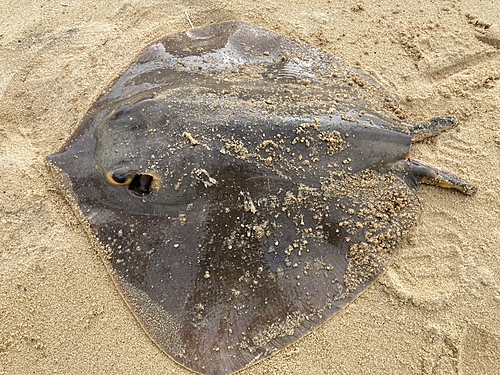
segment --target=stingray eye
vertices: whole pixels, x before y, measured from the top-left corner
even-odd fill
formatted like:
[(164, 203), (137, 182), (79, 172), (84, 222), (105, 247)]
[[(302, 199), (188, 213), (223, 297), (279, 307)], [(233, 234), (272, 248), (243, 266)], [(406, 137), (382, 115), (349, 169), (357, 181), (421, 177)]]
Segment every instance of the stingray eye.
[(118, 172), (113, 172), (111, 175), (111, 179), (116, 183), (121, 185), (126, 183), (128, 179), (128, 177), (126, 174)]
[(139, 197), (143, 197), (147, 196), (151, 193), (153, 180), (153, 176), (146, 174), (136, 174), (130, 183), (128, 188), (131, 193)]
[(118, 169), (113, 171), (108, 172), (106, 176), (109, 183), (116, 186), (120, 186), (129, 185), (133, 179), (137, 171), (133, 171), (121, 169)]

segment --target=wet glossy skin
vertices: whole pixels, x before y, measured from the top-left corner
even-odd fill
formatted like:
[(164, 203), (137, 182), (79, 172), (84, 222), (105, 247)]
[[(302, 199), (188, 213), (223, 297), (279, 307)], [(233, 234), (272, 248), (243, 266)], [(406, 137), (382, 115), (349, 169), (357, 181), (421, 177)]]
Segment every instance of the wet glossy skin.
[(176, 361), (198, 372), (209, 374), (229, 374), (257, 361), (300, 338), (349, 303), (386, 269), (402, 237), (413, 223), (419, 208), (414, 187), (428, 173), (413, 174), (415, 164), (407, 160), (412, 138), (412, 125), (402, 122), (382, 108), (398, 106), (373, 79), (360, 70), (318, 50), (244, 23), (227, 23), (171, 36), (147, 48), (96, 102), (63, 151), (48, 158), (68, 176), (77, 203), (103, 247), (103, 258), (124, 298), (151, 338)]

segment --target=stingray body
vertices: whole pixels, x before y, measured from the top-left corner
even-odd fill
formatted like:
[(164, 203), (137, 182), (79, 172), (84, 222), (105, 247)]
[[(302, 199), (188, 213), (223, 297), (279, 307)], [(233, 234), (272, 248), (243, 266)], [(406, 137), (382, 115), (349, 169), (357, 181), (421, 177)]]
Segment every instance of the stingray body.
[(455, 188), (469, 194), (475, 189), (451, 174), (408, 159), (411, 143), (453, 126), (456, 120), (447, 116), (422, 123), (407, 123), (397, 117), (399, 110), (396, 101), (368, 74), (324, 52), (245, 23), (226, 23), (167, 37), (145, 49), (93, 105), (77, 131), (59, 153), (47, 158), (62, 176), (100, 244), (103, 258), (123, 297), (147, 333), (173, 359), (196, 372), (215, 375), (232, 373), (268, 356), (313, 330), (359, 295), (386, 269), (406, 231), (413, 225), (420, 206), (415, 192), (420, 182)]

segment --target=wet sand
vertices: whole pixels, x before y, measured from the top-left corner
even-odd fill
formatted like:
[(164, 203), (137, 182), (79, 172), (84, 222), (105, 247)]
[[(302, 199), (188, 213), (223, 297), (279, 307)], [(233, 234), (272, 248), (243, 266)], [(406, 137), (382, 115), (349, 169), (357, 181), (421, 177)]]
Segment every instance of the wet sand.
[(496, 374), (500, 365), (500, 60), (500, 8), (495, 0), (402, 2), (382, 1), (314, 1), (301, 5), (271, 0), (259, 5), (243, 1), (202, 2), (128, 1), (102, 2), (6, 0), (0, 7), (0, 213), (0, 374), (44, 373), (69, 374), (119, 374), (124, 373), (191, 374), (166, 356), (147, 337), (118, 294), (99, 257), (46, 166), (44, 157), (58, 150), (70, 136), (101, 91), (146, 46), (158, 38), (190, 28), (186, 11), (195, 27), (231, 20), (249, 22), (311, 45), (356, 64), (377, 78), (397, 97), (409, 118), (418, 121), (441, 115), (454, 115), (461, 121), (458, 127), (412, 148), (412, 157), (453, 172), (478, 186), (478, 192), (473, 198), (435, 187), (421, 186), (422, 211), (417, 224), (389, 269), (368, 291), (314, 332), (273, 356), (240, 373), (245, 375), (270, 374)]

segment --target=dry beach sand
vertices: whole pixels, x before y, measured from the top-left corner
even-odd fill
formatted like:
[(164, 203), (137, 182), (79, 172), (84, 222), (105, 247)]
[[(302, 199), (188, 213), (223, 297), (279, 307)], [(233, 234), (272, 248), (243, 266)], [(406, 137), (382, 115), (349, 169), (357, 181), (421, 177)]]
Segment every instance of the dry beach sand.
[(160, 37), (190, 28), (185, 10), (195, 27), (231, 20), (246, 21), (322, 49), (358, 65), (381, 81), (398, 99), (409, 118), (419, 120), (450, 113), (460, 119), (459, 127), (412, 148), (412, 157), (449, 170), (478, 186), (479, 191), (474, 198), (426, 185), (421, 188), (422, 213), (408, 240), (404, 243), (388, 271), (368, 291), (306, 338), (241, 373), (245, 375), (271, 374), (497, 374), (500, 368), (500, 7), (498, 0), (335, 1), (315, 0), (298, 4), (284, 1), (270, 0), (257, 4), (249, 1), (149, 1), (1, 0), (0, 11), (0, 374), (188, 374), (192, 373), (173, 362), (149, 340), (120, 297), (100, 259), (44, 162), (45, 156), (58, 150), (73, 132), (91, 104), (112, 79), (145, 47)]

